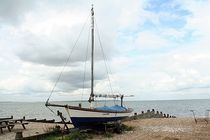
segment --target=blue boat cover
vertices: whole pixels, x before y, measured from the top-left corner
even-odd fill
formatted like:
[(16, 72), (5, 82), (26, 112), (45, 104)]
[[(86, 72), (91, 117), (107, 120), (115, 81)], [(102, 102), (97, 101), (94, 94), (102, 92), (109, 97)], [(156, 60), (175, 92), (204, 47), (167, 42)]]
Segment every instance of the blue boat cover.
[(126, 108), (118, 105), (113, 105), (115, 106), (111, 106), (107, 107), (109, 106), (98, 107), (94, 108), (97, 110), (108, 111), (114, 111), (119, 112), (128, 110)]

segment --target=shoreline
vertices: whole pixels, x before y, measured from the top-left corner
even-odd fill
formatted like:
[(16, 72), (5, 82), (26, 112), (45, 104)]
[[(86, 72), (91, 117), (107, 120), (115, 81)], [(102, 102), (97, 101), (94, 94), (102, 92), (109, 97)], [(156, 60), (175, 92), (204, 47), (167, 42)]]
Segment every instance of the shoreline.
[[(193, 117), (193, 113), (189, 110), (193, 110), (197, 111), (195, 113), (196, 117), (204, 117), (206, 113), (206, 111), (209, 107), (209, 104), (210, 100), (201, 100), (203, 101), (197, 100), (192, 100), (190, 101), (143, 101), (145, 102), (141, 101), (124, 102), (125, 106), (135, 109), (134, 110), (133, 112), (141, 113), (141, 111), (145, 111), (148, 109), (152, 110), (153, 108), (157, 111), (161, 111), (167, 114), (173, 115), (177, 117)], [(48, 108), (46, 108), (44, 103), (37, 102), (33, 103), (22, 103), (24, 102), (18, 103), (11, 102), (7, 103), (0, 103), (1, 109), (0, 114), (1, 118), (3, 117), (7, 117), (13, 115), (15, 119), (16, 118), (21, 118), (24, 116), (29, 119), (37, 118), (38, 119), (54, 119), (59, 120), (59, 119), (56, 114), (55, 116)], [(62, 104), (77, 105), (78, 105), (77, 102), (71, 102), (67, 103), (65, 102), (61, 102)], [(61, 110), (59, 111), (63, 111), (63, 115), (68, 119), (68, 115), (66, 111)], [(83, 104), (82, 102), (82, 106), (87, 107), (85, 106), (89, 107), (88, 103), (84, 102)], [(105, 105), (104, 104), (100, 102), (96, 105), (101, 106)], [(57, 108), (52, 108), (53, 112), (57, 112)], [(107, 103), (107, 105), (112, 105), (111, 103)], [(18, 110), (18, 112), (15, 111)]]

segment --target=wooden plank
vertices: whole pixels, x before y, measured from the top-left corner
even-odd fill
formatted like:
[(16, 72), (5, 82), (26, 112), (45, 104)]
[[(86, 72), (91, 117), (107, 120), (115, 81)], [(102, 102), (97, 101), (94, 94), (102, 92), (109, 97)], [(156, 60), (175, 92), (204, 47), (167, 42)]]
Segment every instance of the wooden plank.
[(12, 127), (12, 128), (16, 125), (22, 125), (23, 128), (26, 129), (25, 125), (26, 125), (30, 124), (28, 122), (24, 122), (20, 120), (18, 121), (9, 122), (9, 125), (13, 126)]
[(25, 125), (28, 125), (30, 123), (24, 122), (22, 123), (21, 124), (24, 129), (26, 129)]
[(13, 116), (5, 118), (0, 118), (0, 122), (2, 120), (6, 120), (13, 119)]
[(28, 119), (25, 121), (29, 121), (34, 122), (36, 121), (36, 118), (32, 119)]
[(0, 124), (0, 128), (6, 128), (5, 124), (4, 126), (2, 125), (1, 125)]

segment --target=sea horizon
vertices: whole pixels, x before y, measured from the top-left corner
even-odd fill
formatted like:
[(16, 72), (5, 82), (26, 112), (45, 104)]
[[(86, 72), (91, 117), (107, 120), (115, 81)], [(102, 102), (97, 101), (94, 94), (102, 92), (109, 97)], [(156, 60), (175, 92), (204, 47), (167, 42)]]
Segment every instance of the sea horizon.
[[(196, 117), (207, 117), (205, 116), (210, 114), (206, 111), (210, 109), (210, 99), (188, 99), (186, 100), (152, 100), (148, 101), (144, 100), (136, 101), (124, 101), (124, 105), (129, 108), (133, 108), (134, 110), (131, 115), (135, 113), (140, 114), (143, 110), (145, 113), (145, 111), (154, 109), (156, 111), (162, 112), (165, 114), (170, 114), (171, 116), (182, 117), (193, 117), (193, 113), (189, 110), (194, 110), (195, 112)], [(13, 115), (15, 119), (16, 118), (21, 118), (25, 115), (26, 119), (31, 119), (35, 118), (40, 119), (54, 119), (59, 121), (60, 119), (56, 114), (57, 110), (61, 111), (68, 120), (70, 118), (69, 117), (65, 109), (61, 108), (50, 107), (51, 111), (45, 106), (45, 102), (17, 102), (11, 101), (13, 102), (0, 102), (0, 118), (5, 117), (9, 117)], [(80, 102), (82, 103), (83, 108), (84, 107), (89, 107), (89, 103), (87, 101), (53, 101), (61, 104), (65, 104), (74, 105), (78, 106)], [(95, 106), (107, 106), (111, 105), (118, 104), (120, 105), (120, 101), (116, 101), (115, 103), (109, 100), (105, 101), (101, 101), (95, 102)], [(51, 110), (53, 110), (53, 114)]]

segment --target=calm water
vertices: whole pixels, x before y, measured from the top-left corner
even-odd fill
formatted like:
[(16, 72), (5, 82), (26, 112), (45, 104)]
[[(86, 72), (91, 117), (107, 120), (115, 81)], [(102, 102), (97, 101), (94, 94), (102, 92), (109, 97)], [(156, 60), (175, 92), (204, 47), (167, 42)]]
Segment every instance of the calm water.
[[(153, 109), (164, 112), (165, 113), (179, 117), (192, 117), (192, 112), (189, 111), (191, 110), (195, 110), (197, 116), (205, 116), (206, 109), (210, 109), (210, 100), (205, 100), (177, 100), (157, 101), (125, 101), (124, 105), (125, 105), (134, 109), (134, 112), (139, 112), (139, 113), (143, 110), (145, 111), (149, 109)], [(56, 115), (56, 111), (59, 108), (51, 108), (55, 113), (54, 113), (47, 108), (45, 107), (44, 102), (23, 103), (21, 102), (0, 102), (0, 118), (3, 117), (8, 117), (12, 115), (16, 118), (21, 118), (26, 115), (26, 119), (33, 118), (44, 119), (42, 118), (60, 120)], [(78, 105), (78, 102), (58, 102), (56, 103), (63, 104)], [(68, 118), (65, 110), (59, 109), (63, 112), (64, 116)], [(88, 104), (87, 102), (83, 102), (81, 106), (87, 106)], [(95, 104), (98, 105), (104, 105), (104, 102), (99, 102)], [(107, 101), (107, 105), (113, 104), (113, 102)]]

